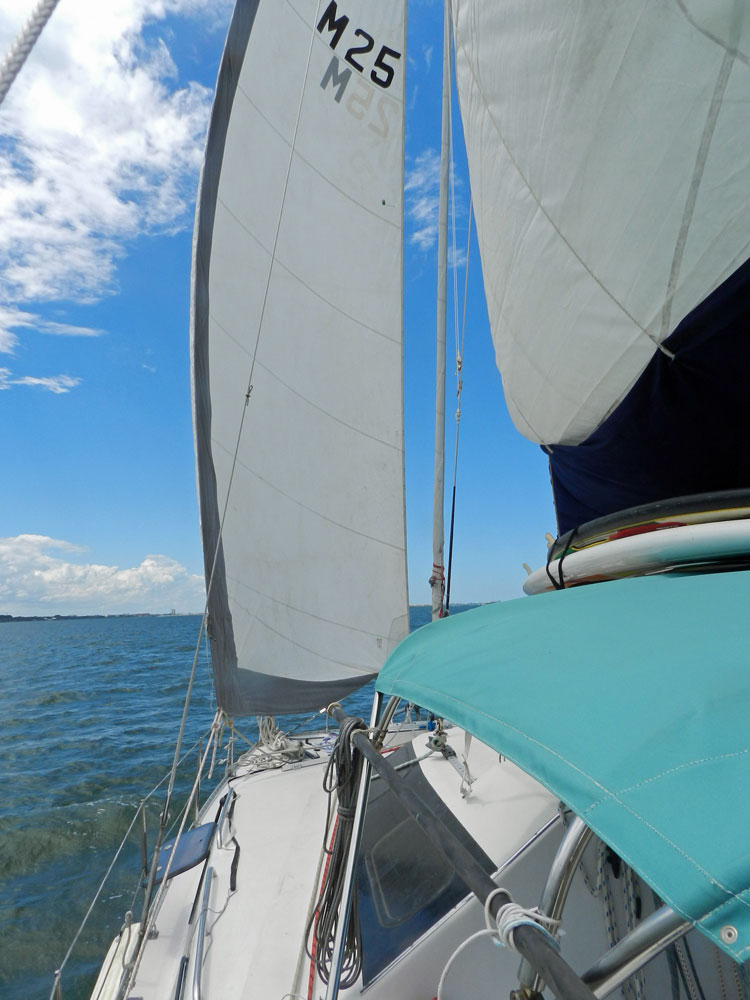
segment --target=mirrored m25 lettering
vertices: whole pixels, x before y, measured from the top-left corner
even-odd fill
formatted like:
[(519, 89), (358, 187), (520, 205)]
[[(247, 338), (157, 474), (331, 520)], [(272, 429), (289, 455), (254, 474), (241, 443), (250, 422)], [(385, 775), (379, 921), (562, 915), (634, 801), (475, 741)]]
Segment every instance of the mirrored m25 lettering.
[[(331, 0), (320, 19), (316, 27), (322, 37), (327, 38), (330, 48), (335, 51), (344, 36), (346, 48), (343, 57), (345, 62), (364, 75), (371, 64), (369, 78), (377, 85), (384, 89), (389, 88), (395, 75), (396, 63), (401, 57), (401, 53), (383, 44), (379, 49), (373, 36), (362, 28), (352, 26), (348, 15), (339, 13), (336, 0)], [(377, 54), (372, 60), (370, 54), (377, 50)]]

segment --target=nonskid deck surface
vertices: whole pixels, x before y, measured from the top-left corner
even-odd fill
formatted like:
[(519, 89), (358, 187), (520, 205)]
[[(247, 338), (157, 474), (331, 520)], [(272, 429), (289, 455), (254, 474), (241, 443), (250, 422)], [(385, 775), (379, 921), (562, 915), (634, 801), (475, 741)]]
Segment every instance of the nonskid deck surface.
[[(322, 751), (317, 760), (302, 767), (254, 772), (240, 767), (233, 778), (219, 788), (203, 811), (203, 818), (214, 818), (229, 787), (236, 795), (233, 813), (222, 838), (222, 847), (216, 837), (205, 868), (212, 871), (201, 978), (203, 997), (271, 996), (270, 988), (280, 996), (289, 991), (303, 945), (305, 927), (320, 856), (328, 802), (321, 786), (327, 755)], [(131, 992), (146, 999), (173, 996), (182, 955), (188, 955), (187, 984), (193, 982), (198, 914), (188, 923), (194, 907), (198, 910), (205, 879), (203, 865), (171, 880), (156, 920), (158, 937), (147, 944), (138, 977)], [(236, 863), (236, 890), (230, 891), (232, 865)]]

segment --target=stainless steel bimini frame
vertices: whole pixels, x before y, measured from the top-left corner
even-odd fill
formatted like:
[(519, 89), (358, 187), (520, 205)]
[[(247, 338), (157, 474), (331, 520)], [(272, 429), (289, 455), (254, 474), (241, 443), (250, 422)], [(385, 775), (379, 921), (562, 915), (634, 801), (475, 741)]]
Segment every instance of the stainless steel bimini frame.
[[(582, 981), (591, 988), (597, 998), (602, 998), (620, 986), (633, 974), (690, 930), (693, 925), (667, 906), (662, 906), (626, 935), (581, 976)], [(541, 898), (538, 910), (556, 921), (561, 918), (573, 877), (593, 833), (579, 817), (574, 817), (563, 837), (551, 867)], [(519, 969), (520, 995), (529, 999), (540, 996), (544, 983), (524, 958)]]

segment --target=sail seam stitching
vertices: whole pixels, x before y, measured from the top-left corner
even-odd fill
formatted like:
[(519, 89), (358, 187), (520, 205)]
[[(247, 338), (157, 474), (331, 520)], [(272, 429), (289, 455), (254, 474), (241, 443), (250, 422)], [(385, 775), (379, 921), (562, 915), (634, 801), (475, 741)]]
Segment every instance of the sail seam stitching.
[[(283, 380), (278, 375), (262, 362), (256, 359), (255, 365), (276, 381), (299, 399), (340, 425), (365, 438), (401, 454), (404, 449), (399, 445), (395, 445), (376, 436), (368, 433), (342, 419), (314, 402)], [(249, 354), (246, 347), (239, 341), (220, 323), (212, 316), (213, 323), (240, 349)]]
[(271, 377), (296, 397), (306, 403), (312, 408), (328, 417), (333, 421), (359, 435), (400, 454), (404, 450), (398, 445), (392, 444), (374, 435), (368, 433), (331, 413), (331, 412), (315, 403), (286, 382), (261, 362), (257, 360), (257, 366), (261, 368)]
[[(396, 551), (402, 551), (403, 547), (354, 528), (325, 515), (304, 503), (260, 475), (238, 457), (237, 462), (243, 469), (257, 480), (265, 484), (270, 488), (302, 509), (307, 511), (314, 516), (349, 533), (369, 540), (379, 545), (383, 545)], [(231, 456), (231, 453), (221, 442), (213, 441), (214, 447), (219, 448), (226, 454)]]
[[(258, 615), (254, 613), (253, 618), (260, 626), (296, 648), (304, 651), (338, 667), (344, 668), (350, 672), (370, 676), (378, 669), (373, 666), (359, 666), (347, 661), (337, 660), (299, 642), (279, 631), (261, 619)], [(292, 675), (286, 675), (286, 680), (295, 680), (300, 679)], [(273, 676), (285, 677), (285, 675), (277, 674)], [(250, 613), (249, 608), (243, 608), (246, 612)]]
[[(286, 264), (277, 256), (275, 260), (276, 264), (316, 297), (334, 310), (340, 315), (345, 317), (361, 328), (369, 331), (395, 345), (400, 344), (400, 340), (377, 328), (363, 322), (342, 309), (339, 305), (318, 292), (302, 278), (299, 274)], [(223, 199), (217, 198), (218, 203), (237, 223), (266, 255), (272, 257), (272, 252), (263, 243), (229, 206)], [(230, 334), (223, 325), (216, 321), (215, 317), (212, 313), (210, 318), (240, 346), (249, 354), (250, 353), (244, 345)]]
[(737, 47), (732, 48), (720, 38), (712, 33), (707, 29), (699, 24), (697, 20), (692, 16), (683, 0), (676, 0), (677, 6), (689, 24), (709, 40), (723, 49), (730, 57), (738, 59), (750, 67), (750, 57), (743, 52)]
[[(356, 628), (339, 621), (322, 616), (301, 608), (288, 602), (279, 600), (266, 592), (252, 586), (245, 581), (233, 575), (228, 573), (226, 577), (239, 587), (249, 591), (281, 607), (319, 622), (331, 625), (347, 631), (375, 638), (384, 638), (382, 633), (370, 631), (366, 629)], [(240, 605), (249, 613), (250, 609), (245, 605)]]
[(726, 51), (718, 74), (701, 139), (687, 197), (670, 272), (666, 298), (663, 306), (660, 341), (668, 335), (673, 301), (698, 194), (713, 136), (721, 107), (722, 98), (726, 90), (734, 61), (734, 54)]
[[(286, 138), (265, 115), (242, 87), (238, 85), (238, 90), (249, 104), (255, 109), (260, 116), (279, 137), (291, 152), (290, 172), (291, 174), (291, 164), (295, 157), (311, 170), (332, 189), (365, 212), (384, 224), (396, 229), (400, 229), (400, 223), (392, 221), (384, 216), (377, 213), (334, 183), (310, 161), (298, 151), (293, 142), (291, 145)], [(282, 200), (282, 212), (283, 208), (283, 198)]]
[(490, 110), (489, 105), (465, 48), (462, 42), (461, 47), (468, 67), (477, 89), (483, 100), (486, 115), (490, 119), (504, 149), (516, 172), (536, 204), (538, 209), (577, 261), (594, 282), (602, 291), (628, 318), (640, 332), (654, 344), (655, 348), (659, 347), (659, 340), (644, 327), (597, 277), (565, 236), (549, 214), (515, 159), (496, 120)]

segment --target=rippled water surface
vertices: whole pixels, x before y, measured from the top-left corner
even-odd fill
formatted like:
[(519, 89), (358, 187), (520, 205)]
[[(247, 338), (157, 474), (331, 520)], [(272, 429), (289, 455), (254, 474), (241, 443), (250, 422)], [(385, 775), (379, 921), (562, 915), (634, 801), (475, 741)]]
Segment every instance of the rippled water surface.
[[(0, 996), (9, 1000), (30, 1000), (48, 997), (54, 975), (142, 797), (159, 782), (171, 765), (186, 683), (194, 656), (200, 617), (156, 617), (0, 623), (0, 769), (4, 799), (0, 813)], [(140, 864), (140, 839), (133, 837), (67, 968), (64, 980), (64, 1000), (86, 997), (103, 955), (128, 905)], [(213, 709), (207, 657), (202, 652), (187, 739), (191, 743), (210, 725)], [(155, 800), (151, 812), (158, 817), (159, 802)]]
[[(0, 813), (0, 996), (5, 1000), (44, 1000), (49, 996), (55, 970), (59, 966), (142, 798), (162, 779), (171, 766), (187, 682), (201, 625), (197, 615), (0, 623), (0, 776), (3, 792)], [(86, 929), (64, 970), (63, 1000), (87, 1000), (107, 948), (129, 907), (140, 869), (140, 834), (131, 836)], [(208, 730), (215, 709), (207, 653), (202, 647), (184, 746), (191, 746)], [(198, 747), (187, 762), (180, 790), (183, 797), (194, 776)], [(354, 697), (356, 711), (367, 713), (372, 690), (365, 689)], [(149, 810), (151, 830), (155, 829), (162, 799), (156, 796)], [(426, 608), (412, 608), (412, 625), (424, 623)], [(244, 719), (240, 728), (251, 740), (256, 735), (253, 725)]]

